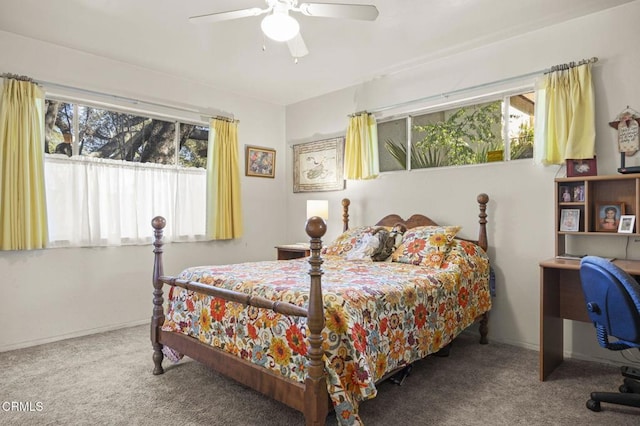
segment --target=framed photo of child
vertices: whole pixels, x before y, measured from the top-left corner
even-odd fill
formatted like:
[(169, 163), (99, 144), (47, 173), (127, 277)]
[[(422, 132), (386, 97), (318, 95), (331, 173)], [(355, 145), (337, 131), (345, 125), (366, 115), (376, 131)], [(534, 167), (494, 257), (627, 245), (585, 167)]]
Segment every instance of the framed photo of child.
[(596, 231), (603, 232), (617, 232), (619, 227), (621, 218), (625, 212), (625, 207), (624, 203), (614, 202), (607, 202), (596, 205)]

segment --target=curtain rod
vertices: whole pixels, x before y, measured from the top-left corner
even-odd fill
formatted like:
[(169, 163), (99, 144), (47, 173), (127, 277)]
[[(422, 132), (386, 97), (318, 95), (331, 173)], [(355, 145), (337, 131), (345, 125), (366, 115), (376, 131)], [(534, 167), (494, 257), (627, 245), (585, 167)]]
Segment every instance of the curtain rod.
[(223, 119), (231, 121), (235, 121), (233, 116), (216, 115), (204, 113), (194, 108), (183, 107), (174, 105), (165, 104), (157, 102), (147, 101), (116, 95), (88, 89), (79, 88), (67, 85), (40, 80), (33, 79), (27, 76), (8, 73), (0, 73), (0, 78), (15, 79), (25, 81), (29, 81), (41, 86), (70, 90), (86, 94), (100, 96), (136, 105), (159, 107), (169, 109), (176, 111), (187, 112), (198, 114), (203, 118)]
[(239, 120), (238, 120), (224, 116), (212, 116), (210, 118), (222, 121), (224, 121), (232, 123), (239, 123)]
[(388, 110), (423, 102), (444, 98), (475, 90), (492, 86), (537, 75), (550, 73), (555, 71), (568, 69), (573, 67), (589, 63), (595, 63), (599, 60), (596, 56), (589, 59), (584, 59), (578, 62), (571, 62), (567, 64), (554, 65), (553, 67), (546, 69), (506, 78), (465, 88), (439, 94), (416, 99), (378, 108), (360, 111), (347, 115), (350, 117), (356, 116), (362, 114), (369, 114), (381, 112)]
[(557, 71), (566, 70), (574, 67), (579, 66), (586, 64), (595, 63), (598, 61), (598, 57), (592, 57), (592, 58), (580, 60), (577, 64), (576, 62), (571, 62), (552, 66), (550, 69), (545, 71), (545, 75), (546, 74)]
[(24, 81), (33, 82), (33, 79), (27, 76), (9, 73), (2, 73), (4, 74), (0, 74), (0, 78), (13, 79), (21, 81)]

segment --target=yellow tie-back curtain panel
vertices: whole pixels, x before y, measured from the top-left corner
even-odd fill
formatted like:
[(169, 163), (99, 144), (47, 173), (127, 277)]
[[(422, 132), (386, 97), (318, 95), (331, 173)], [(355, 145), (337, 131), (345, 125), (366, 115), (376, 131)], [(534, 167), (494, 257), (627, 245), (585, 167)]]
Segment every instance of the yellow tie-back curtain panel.
[(23, 81), (12, 78), (8, 78), (4, 80), (0, 102), (0, 250), (25, 250), (45, 248), (48, 239), (44, 179), (44, 114), (44, 94), (37, 85), (29, 81)]
[(591, 69), (593, 63), (589, 62), (576, 66), (570, 66), (547, 73), (539, 86), (537, 93), (536, 105), (541, 106), (543, 115), (536, 115), (536, 139), (541, 140), (537, 144), (540, 151), (535, 157), (544, 164), (563, 164), (566, 159), (589, 159), (595, 156), (595, 103)]
[(221, 119), (211, 119), (208, 145), (207, 168), (207, 236), (213, 239), (232, 239), (241, 237), (243, 233), (240, 182), (240, 171), (238, 153), (237, 128), (238, 122)]
[(345, 147), (345, 159), (344, 174), (345, 179), (360, 180), (376, 178), (379, 173), (379, 158), (378, 149), (377, 126), (375, 118), (372, 114), (362, 113), (350, 117), (346, 136)]

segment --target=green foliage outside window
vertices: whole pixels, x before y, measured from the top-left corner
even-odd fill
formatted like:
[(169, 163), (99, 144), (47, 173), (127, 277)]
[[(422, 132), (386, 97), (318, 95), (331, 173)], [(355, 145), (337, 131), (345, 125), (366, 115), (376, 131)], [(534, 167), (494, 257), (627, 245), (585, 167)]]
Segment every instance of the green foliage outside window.
[(510, 151), (512, 160), (526, 158), (533, 158), (534, 129), (532, 125), (523, 123), (519, 127), (519, 131), (517, 136), (510, 139)]
[[(411, 159), (411, 168), (414, 169), (487, 163), (490, 151), (504, 151), (504, 144), (502, 134), (503, 123), (502, 112), (502, 100), (493, 102), (412, 117), (414, 122), (422, 122), (418, 125), (412, 125), (413, 141), (408, 148), (406, 142), (397, 142), (393, 137), (385, 139), (384, 146), (389, 155), (402, 169), (407, 170), (407, 148)], [(509, 140), (510, 159), (533, 158), (533, 126), (532, 103), (527, 103), (527, 98), (523, 95), (510, 98), (514, 101), (519, 101), (515, 109), (512, 103), (510, 108), (509, 123), (511, 128)]]
[[(178, 164), (183, 167), (193, 167), (206, 168), (209, 127), (171, 121), (161, 120), (140, 115), (130, 114), (82, 105), (74, 109), (74, 104), (47, 99), (45, 117), (45, 152), (72, 155), (72, 144), (76, 144), (75, 149), (78, 154), (101, 158), (134, 162), (165, 164)], [(78, 129), (77, 136), (72, 136), (76, 125)], [(176, 162), (176, 140), (178, 144), (178, 153)]]
[[(483, 163), (487, 161), (487, 152), (502, 149), (501, 126), (501, 102), (497, 101), (473, 108), (460, 108), (444, 120), (422, 125), (412, 126), (420, 138), (413, 146), (411, 152), (411, 169)], [(390, 155), (406, 170), (407, 147), (392, 140), (387, 140), (384, 144)]]

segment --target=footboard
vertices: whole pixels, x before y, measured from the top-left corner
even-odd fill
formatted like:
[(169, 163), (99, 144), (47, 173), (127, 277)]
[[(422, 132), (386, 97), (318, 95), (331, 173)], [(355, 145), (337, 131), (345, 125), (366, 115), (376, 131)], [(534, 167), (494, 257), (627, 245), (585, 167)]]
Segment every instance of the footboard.
[[(161, 217), (157, 217), (152, 220), (154, 233), (153, 310), (151, 325), (151, 339), (153, 350), (154, 374), (163, 374), (162, 362), (164, 357), (162, 349), (165, 344), (225, 375), (287, 405), (304, 413), (307, 425), (324, 425), (329, 406), (324, 366), (322, 359), (322, 331), (324, 327), (324, 317), (321, 278), (322, 273), (320, 252), (322, 247), (321, 237), (326, 233), (326, 224), (320, 217), (313, 217), (307, 221), (306, 231), (310, 238), (310, 288), (308, 309), (293, 305), (226, 289), (205, 285), (200, 283), (163, 275), (162, 243), (163, 231), (167, 221)], [(163, 288), (164, 284), (189, 290), (210, 296), (291, 316), (306, 317), (310, 333), (307, 376), (304, 384), (281, 377), (258, 366), (200, 342), (192, 337), (162, 330), (165, 319), (163, 304)]]

